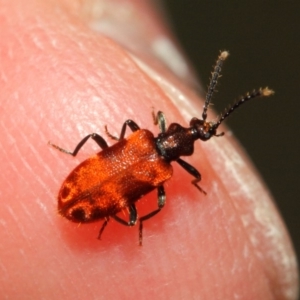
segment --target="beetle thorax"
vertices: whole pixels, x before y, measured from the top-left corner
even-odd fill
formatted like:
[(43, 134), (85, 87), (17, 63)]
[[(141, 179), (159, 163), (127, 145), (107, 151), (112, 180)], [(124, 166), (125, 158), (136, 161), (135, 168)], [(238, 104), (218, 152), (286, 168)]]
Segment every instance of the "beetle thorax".
[(181, 156), (189, 156), (193, 154), (194, 148), (194, 142), (197, 138), (194, 133), (190, 128), (185, 128), (180, 125), (176, 123), (172, 123), (169, 127), (166, 132), (160, 133), (156, 139), (156, 144), (158, 151), (166, 160), (171, 161), (177, 160)]

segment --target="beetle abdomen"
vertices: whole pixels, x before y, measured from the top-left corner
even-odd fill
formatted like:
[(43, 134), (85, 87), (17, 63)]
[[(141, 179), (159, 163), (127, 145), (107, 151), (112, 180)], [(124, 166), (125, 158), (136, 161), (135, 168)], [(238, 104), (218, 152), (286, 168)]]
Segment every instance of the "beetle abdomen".
[(75, 222), (91, 222), (110, 215), (114, 215), (152, 190), (160, 185), (172, 176), (173, 171), (172, 166), (163, 159), (156, 151), (153, 134), (147, 130), (138, 130), (128, 137), (128, 139), (124, 139), (84, 161), (72, 171), (63, 184), (58, 195), (58, 209), (60, 213), (69, 219)]

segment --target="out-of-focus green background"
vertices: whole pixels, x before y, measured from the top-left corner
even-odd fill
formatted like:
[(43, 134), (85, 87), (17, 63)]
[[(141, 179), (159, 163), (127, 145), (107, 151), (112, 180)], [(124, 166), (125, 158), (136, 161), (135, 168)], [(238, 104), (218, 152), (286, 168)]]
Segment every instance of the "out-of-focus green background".
[(162, 2), (175, 32), (185, 52), (195, 68), (202, 83), (207, 86), (212, 66), (220, 50), (229, 50), (231, 54), (223, 70), (223, 76), (218, 87), (219, 93), (213, 98), (214, 108), (218, 111), (223, 110), (224, 106), (245, 92), (257, 87), (268, 86), (276, 91), (275, 96), (250, 104), (235, 113), (227, 122), (250, 156), (263, 177), (274, 197), (290, 233), (299, 258), (300, 252), (300, 103), (300, 1), (216, 1), (184, 0), (163, 0)]

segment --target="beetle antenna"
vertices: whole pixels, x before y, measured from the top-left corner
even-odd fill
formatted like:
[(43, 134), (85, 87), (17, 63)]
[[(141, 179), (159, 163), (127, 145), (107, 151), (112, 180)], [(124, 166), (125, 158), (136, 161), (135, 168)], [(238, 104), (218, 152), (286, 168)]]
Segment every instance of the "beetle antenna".
[(243, 104), (248, 101), (255, 98), (260, 97), (266, 97), (271, 95), (275, 92), (267, 87), (263, 89), (261, 88), (258, 90), (254, 90), (250, 93), (248, 93), (237, 101), (230, 107), (223, 112), (220, 116), (219, 120), (213, 125), (214, 129), (217, 129), (222, 122), (234, 111)]
[(204, 106), (202, 115), (202, 119), (205, 121), (207, 117), (207, 111), (209, 107), (211, 100), (217, 84), (218, 80), (220, 76), (221, 71), (224, 60), (228, 57), (229, 53), (228, 51), (222, 51), (218, 58), (213, 71), (212, 74), (207, 92)]

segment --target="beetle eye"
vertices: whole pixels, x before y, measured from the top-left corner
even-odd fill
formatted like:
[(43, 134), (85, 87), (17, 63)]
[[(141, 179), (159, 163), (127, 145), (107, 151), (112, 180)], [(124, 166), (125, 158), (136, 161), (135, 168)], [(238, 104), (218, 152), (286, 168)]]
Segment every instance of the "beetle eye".
[(71, 213), (73, 219), (79, 221), (85, 221), (86, 217), (85, 216), (85, 212), (82, 208), (78, 208), (74, 210)]

